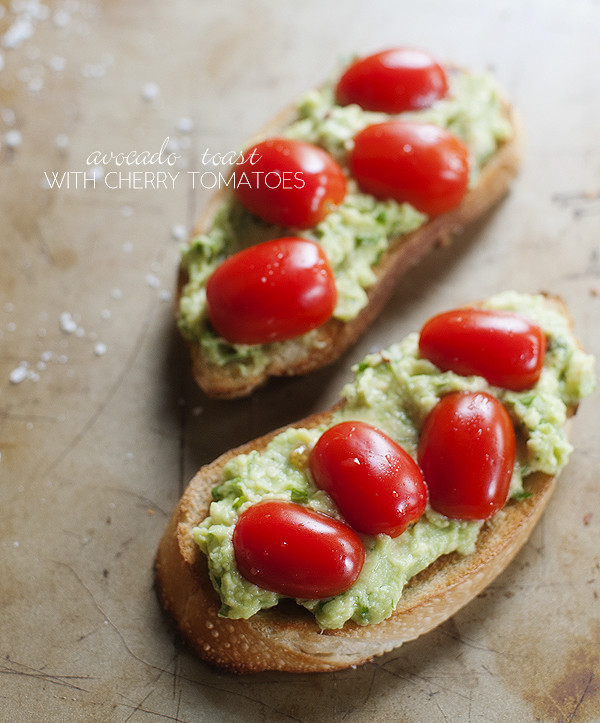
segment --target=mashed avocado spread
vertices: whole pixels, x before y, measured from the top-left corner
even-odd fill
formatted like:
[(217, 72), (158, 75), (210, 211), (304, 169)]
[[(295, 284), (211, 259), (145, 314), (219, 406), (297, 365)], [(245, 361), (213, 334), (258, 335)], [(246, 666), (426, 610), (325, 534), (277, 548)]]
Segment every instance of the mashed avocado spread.
[[(355, 367), (355, 379), (341, 391), (346, 404), (332, 416), (331, 425), (344, 420), (363, 420), (380, 428), (415, 457), (420, 431), (426, 416), (444, 394), (456, 390), (487, 391), (501, 400), (509, 412), (519, 436), (524, 442), (513, 472), (510, 496), (517, 499), (527, 494), (522, 481), (535, 470), (555, 476), (566, 463), (572, 449), (563, 430), (568, 408), (593, 391), (595, 382), (593, 358), (578, 347), (567, 320), (545, 297), (506, 292), (488, 299), (484, 307), (518, 312), (540, 325), (548, 340), (543, 372), (534, 388), (519, 393), (491, 386), (481, 376), (464, 377), (451, 372), (442, 373), (434, 364), (418, 356), (418, 336), (416, 332), (383, 352), (371, 355)], [(244, 579), (236, 569), (232, 540), (235, 523), (246, 507), (267, 498), (298, 502), (336, 517), (340, 516), (328, 495), (314, 486), (307, 468), (308, 451), (326, 427), (307, 429), (288, 429), (275, 437), (262, 453), (255, 451), (233, 458), (224, 466), (222, 483), (215, 488), (209, 516), (193, 530), (194, 539), (207, 556), (211, 579), (222, 600), (221, 616), (246, 619), (261, 609), (276, 606), (281, 596), (260, 588)], [(365, 564), (354, 586), (332, 599), (296, 601), (311, 611), (322, 628), (337, 629), (350, 619), (361, 625), (380, 622), (392, 614), (408, 581), (442, 555), (454, 551), (464, 555), (473, 551), (482, 523), (451, 520), (428, 508), (422, 518), (396, 539), (386, 535), (362, 536), (366, 552)]]
[[(427, 217), (409, 204), (375, 200), (373, 196), (359, 192), (354, 181), (349, 179), (347, 197), (316, 227), (298, 234), (316, 241), (324, 248), (335, 275), (338, 299), (334, 317), (344, 321), (354, 318), (368, 302), (366, 290), (375, 282), (374, 268), (392, 239), (397, 239), (417, 229), (427, 221)], [(230, 190), (217, 211), (207, 232), (192, 239), (182, 254), (182, 267), (189, 278), (182, 292), (179, 311), (179, 326), (184, 336), (201, 346), (204, 355), (217, 365), (234, 364), (240, 374), (255, 374), (267, 365), (270, 346), (232, 344), (217, 336), (207, 322), (205, 288), (209, 276), (226, 257), (252, 244), (289, 234), (285, 229), (267, 224), (251, 214), (235, 198)], [(484, 163), (511, 134), (511, 126), (504, 110), (501, 98), (493, 79), (483, 74), (456, 73), (451, 76), (449, 96), (425, 110), (400, 114), (403, 119), (417, 119), (447, 128), (466, 143), (470, 152), (470, 185), (474, 185)], [(282, 135), (319, 145), (331, 153), (343, 167), (354, 136), (366, 126), (390, 118), (387, 114), (363, 111), (358, 105), (341, 106), (335, 105), (332, 84), (310, 92), (297, 103), (297, 119), (283, 131)], [(314, 333), (305, 334), (305, 344), (312, 344)]]

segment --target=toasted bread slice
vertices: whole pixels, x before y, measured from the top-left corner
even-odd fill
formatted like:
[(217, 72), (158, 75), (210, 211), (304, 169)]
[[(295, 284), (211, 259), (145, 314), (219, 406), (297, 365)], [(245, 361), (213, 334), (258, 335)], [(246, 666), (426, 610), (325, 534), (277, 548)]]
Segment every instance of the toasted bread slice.
[[(368, 302), (354, 319), (343, 321), (333, 318), (312, 333), (310, 344), (302, 337), (270, 345), (268, 364), (258, 372), (249, 371), (234, 364), (219, 365), (206, 358), (198, 344), (188, 340), (192, 361), (193, 374), (197, 383), (206, 394), (215, 398), (234, 398), (246, 396), (273, 376), (295, 376), (314, 371), (333, 362), (354, 343), (381, 311), (391, 296), (401, 275), (427, 255), (436, 245), (448, 242), (468, 224), (480, 217), (506, 194), (520, 165), (521, 129), (510, 106), (506, 104), (505, 111), (512, 128), (511, 138), (501, 145), (483, 166), (476, 186), (469, 190), (459, 205), (445, 214), (432, 218), (417, 230), (392, 241), (375, 268), (376, 282), (367, 289)], [(222, 189), (214, 198), (194, 230), (193, 236), (205, 233), (227, 189)], [(289, 111), (282, 114), (264, 132), (273, 135), (293, 118)], [(175, 304), (178, 310), (181, 293), (187, 279), (185, 271), (180, 270)]]
[[(248, 619), (233, 620), (219, 617), (220, 599), (209, 578), (206, 558), (193, 540), (192, 530), (208, 513), (212, 487), (219, 483), (222, 467), (232, 456), (264, 448), (278, 432), (274, 432), (228, 452), (200, 470), (192, 480), (173, 514), (160, 543), (156, 560), (156, 580), (159, 596), (166, 611), (171, 615), (184, 639), (201, 658), (218, 667), (240, 673), (274, 670), (293, 672), (322, 672), (338, 670), (363, 663), (429, 631), (450, 617), (473, 598), (504, 570), (528, 538), (551, 496), (555, 481), (546, 475), (536, 474), (528, 479), (527, 490), (532, 496), (519, 502), (512, 502), (486, 525), (479, 536), (475, 552), (465, 556), (454, 553), (441, 558), (411, 580), (404, 590), (400, 603), (390, 618), (376, 625), (362, 626), (349, 622), (338, 630), (321, 630), (311, 614), (294, 603), (280, 604), (274, 608), (261, 611)], [(331, 413), (312, 415), (298, 426), (316, 426), (327, 421)]]
[[(282, 600), (276, 607), (259, 612), (248, 619), (230, 619), (219, 617), (220, 599), (209, 578), (206, 558), (193, 540), (192, 529), (209, 514), (212, 487), (220, 483), (223, 466), (236, 455), (264, 449), (281, 429), (226, 453), (199, 471), (190, 483), (173, 514), (158, 548), (155, 571), (158, 593), (164, 607), (173, 618), (185, 641), (206, 661), (218, 667), (239, 673), (272, 670), (292, 672), (320, 672), (337, 670), (363, 663), (425, 633), (439, 625), (471, 600), (503, 571), (526, 541), (547, 504), (555, 485), (554, 477), (539, 473), (529, 474), (524, 483), (530, 497), (510, 502), (482, 527), (473, 553), (466, 555), (454, 553), (441, 557), (411, 580), (404, 589), (398, 605), (390, 617), (377, 624), (361, 626), (349, 621), (337, 630), (322, 630), (308, 611), (289, 600)], [(311, 416), (292, 426), (311, 427), (328, 423), (337, 408)], [(568, 409), (569, 417), (575, 413), (576, 405)], [(567, 310), (557, 301), (567, 318)]]

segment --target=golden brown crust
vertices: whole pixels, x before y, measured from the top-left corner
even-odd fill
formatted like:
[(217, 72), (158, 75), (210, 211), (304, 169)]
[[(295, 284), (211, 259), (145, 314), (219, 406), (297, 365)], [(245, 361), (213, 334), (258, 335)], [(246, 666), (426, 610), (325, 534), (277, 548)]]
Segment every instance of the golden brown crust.
[[(551, 496), (555, 482), (554, 478), (538, 473), (527, 478), (527, 489), (531, 496), (518, 502), (511, 502), (481, 530), (474, 553), (462, 556), (455, 553), (442, 557), (410, 581), (404, 591), (398, 607), (388, 619), (376, 625), (360, 626), (351, 622), (338, 630), (321, 631), (311, 614), (288, 600), (272, 609), (262, 611), (247, 620), (232, 620), (218, 617), (219, 599), (208, 576), (206, 558), (192, 540), (191, 531), (208, 513), (212, 487), (219, 482), (222, 466), (235, 455), (263, 449), (280, 430), (276, 431), (228, 452), (200, 470), (192, 480), (173, 514), (159, 546), (156, 562), (156, 582), (161, 601), (174, 620), (187, 643), (206, 661), (221, 668), (240, 673), (273, 670), (292, 672), (326, 672), (360, 664), (391, 650), (439, 625), (472, 599), (504, 570), (528, 538)], [(309, 427), (328, 422), (333, 409), (299, 421), (295, 426)], [(564, 314), (569, 315), (560, 300), (554, 299)]]
[[(354, 343), (381, 311), (393, 292), (399, 277), (424, 257), (437, 245), (448, 242), (468, 224), (478, 218), (500, 200), (507, 192), (511, 181), (519, 167), (521, 148), (521, 130), (512, 110), (506, 105), (506, 112), (513, 129), (512, 138), (502, 145), (483, 167), (477, 185), (467, 193), (460, 205), (445, 214), (431, 219), (424, 226), (392, 243), (376, 269), (377, 280), (367, 291), (368, 303), (355, 318), (347, 322), (331, 319), (315, 332), (311, 346), (302, 340), (292, 340), (278, 344), (265, 369), (257, 373), (242, 374), (232, 365), (220, 366), (207, 360), (196, 343), (189, 343), (195, 380), (207, 395), (217, 398), (234, 398), (246, 396), (272, 376), (290, 376), (301, 375), (318, 369), (332, 362)], [(218, 192), (194, 231), (195, 236), (205, 230), (223, 196)], [(273, 131), (291, 119), (289, 111), (280, 115), (269, 127)], [(181, 272), (178, 281), (177, 306), (185, 277)]]

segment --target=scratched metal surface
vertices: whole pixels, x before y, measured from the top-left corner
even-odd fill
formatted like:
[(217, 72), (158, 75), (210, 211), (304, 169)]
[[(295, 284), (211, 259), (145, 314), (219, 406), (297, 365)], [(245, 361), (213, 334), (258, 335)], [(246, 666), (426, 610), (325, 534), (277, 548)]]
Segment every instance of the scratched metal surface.
[[(48, 0), (0, 1), (0, 242), (0, 719), (8, 721), (374, 721), (591, 721), (600, 719), (600, 589), (597, 396), (583, 404), (572, 434), (577, 449), (545, 516), (519, 558), (488, 590), (438, 630), (360, 669), (327, 675), (234, 677), (210, 671), (177, 642), (155, 599), (152, 576), (153, 555), (168, 516), (191, 473), (225, 449), (333, 402), (351, 364), (374, 345), (386, 345), (422, 323), (431, 313), (504, 288), (551, 291), (565, 296), (587, 348), (600, 353), (600, 179), (598, 49), (600, 5), (592, 0), (565, 2), (358, 2), (249, 2)], [(382, 318), (339, 363), (311, 378), (272, 384), (249, 401), (210, 403), (191, 384), (185, 353), (174, 332), (169, 297), (174, 282), (180, 225), (189, 226), (209, 195), (182, 183), (174, 188), (110, 189), (98, 172), (96, 188), (69, 187), (44, 189), (44, 173), (89, 170), (86, 160), (93, 151), (157, 150), (168, 135), (181, 161), (180, 172), (198, 169), (203, 150), (233, 150), (297, 94), (317, 83), (342, 57), (399, 43), (419, 44), (468, 67), (493, 67), (521, 111), (527, 134), (523, 169), (510, 197), (495, 211), (405, 279)]]

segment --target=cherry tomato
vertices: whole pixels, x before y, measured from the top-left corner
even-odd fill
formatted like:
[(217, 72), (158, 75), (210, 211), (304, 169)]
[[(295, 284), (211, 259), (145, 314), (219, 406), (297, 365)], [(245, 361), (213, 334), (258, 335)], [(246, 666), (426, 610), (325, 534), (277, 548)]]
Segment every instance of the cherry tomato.
[(469, 152), (464, 143), (445, 129), (430, 124), (392, 120), (368, 126), (354, 137), (354, 146), (349, 155), (349, 167), (361, 190), (380, 199), (392, 199), (398, 202), (409, 202), (420, 211), (428, 215), (436, 215), (446, 212), (459, 204), (467, 189), (469, 173)]
[(255, 215), (271, 224), (306, 229), (322, 221), (332, 208), (342, 202), (346, 194), (347, 184), (343, 169), (325, 150), (308, 143), (290, 139), (274, 138), (262, 142), (247, 150), (243, 159), (236, 167), (235, 194), (240, 202)]
[(335, 425), (323, 433), (311, 451), (309, 459), (309, 467), (316, 486), (325, 491), (332, 497), (344, 518), (357, 531), (371, 535), (383, 533), (396, 537), (406, 530), (409, 524), (419, 519), (425, 510), (427, 499), (427, 489), (418, 465), (403, 448), (380, 430), (363, 422), (349, 421)]
[(503, 507), (506, 501), (512, 474), (515, 454), (515, 432), (507, 411), (497, 399), (484, 392), (452, 392), (442, 398), (427, 417), (421, 435), (418, 451), (418, 459), (428, 487), (431, 508), (448, 517), (469, 520), (482, 520), (490, 517)]
[(357, 104), (366, 110), (394, 114), (428, 107), (446, 95), (448, 90), (448, 82), (445, 70), (429, 53), (418, 49), (408, 48), (397, 48), (380, 52), (358, 60), (345, 71), (338, 82), (336, 90), (336, 100), (340, 105)]
[(364, 547), (359, 537), (350, 527), (331, 517), (291, 502), (268, 500), (251, 506), (241, 514), (234, 530), (233, 543), (236, 562), (240, 574), (252, 583), (285, 596), (312, 599), (333, 597), (347, 590), (356, 581), (364, 562)]
[(330, 318), (335, 308), (337, 297), (334, 274), (322, 249), (317, 243), (302, 238), (284, 237), (252, 246), (233, 255), (217, 268), (209, 278), (206, 288), (208, 316), (218, 334), (233, 343), (260, 344), (293, 338), (319, 326)]
[(450, 370), (462, 375), (479, 375), (485, 377), (490, 384), (518, 391), (532, 387), (538, 380), (543, 366), (546, 343), (545, 336), (541, 328), (524, 317), (510, 312), (475, 309), (458, 309), (435, 316), (424, 325), (420, 335), (419, 348), (421, 356), (428, 359), (444, 371)]

